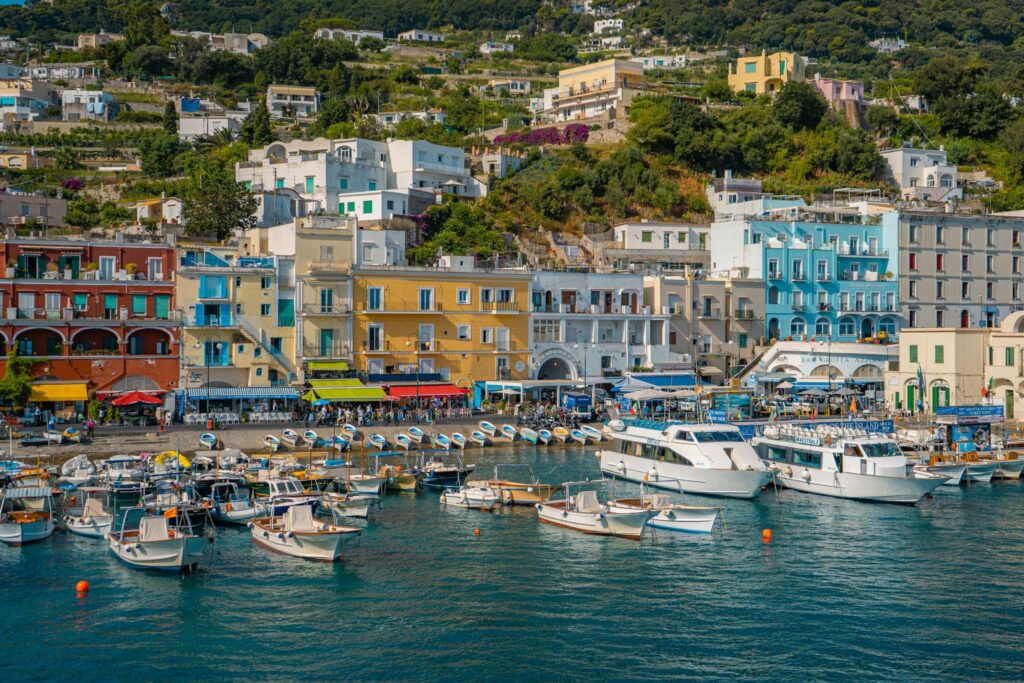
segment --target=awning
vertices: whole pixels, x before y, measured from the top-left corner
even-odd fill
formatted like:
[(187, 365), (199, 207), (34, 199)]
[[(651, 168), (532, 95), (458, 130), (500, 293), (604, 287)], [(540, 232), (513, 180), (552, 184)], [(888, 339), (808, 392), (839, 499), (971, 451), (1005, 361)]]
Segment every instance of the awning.
[(785, 373), (764, 373), (766, 374), (755, 375), (756, 380), (760, 382), (774, 382), (794, 379), (794, 375)]
[(349, 364), (345, 361), (309, 361), (307, 364), (309, 371), (347, 371), (349, 368)]
[(312, 379), (308, 380), (308, 384), (315, 389), (320, 388), (358, 387), (364, 386), (361, 380), (354, 378), (349, 378), (345, 379)]
[(700, 374), (706, 376), (724, 374), (722, 370), (716, 367), (712, 366), (702, 366), (698, 369)]
[(323, 399), (333, 402), (339, 402), (384, 401), (389, 400), (382, 388), (378, 387), (336, 387), (334, 388), (318, 388), (308, 392), (302, 396), (304, 400), (311, 401)]
[(88, 400), (88, 391), (86, 383), (64, 383), (60, 384), (33, 384), (31, 393), (30, 400), (36, 402), (50, 402), (83, 401)]
[(697, 382), (695, 375), (688, 373), (684, 374), (669, 374), (631, 375), (630, 379), (649, 384), (656, 387), (665, 388), (667, 387), (672, 388), (677, 387), (682, 388), (695, 386)]
[(399, 398), (415, 398), (417, 395), (421, 397), (462, 397), (469, 391), (451, 384), (440, 384), (424, 385), (420, 385), (406, 385), (392, 386), (388, 387), (388, 392), (392, 397)]
[(204, 400), (208, 397), (212, 400), (248, 399), (277, 399), (294, 400), (299, 396), (298, 391), (292, 388), (282, 387), (199, 387), (184, 390), (185, 398), (191, 400)]

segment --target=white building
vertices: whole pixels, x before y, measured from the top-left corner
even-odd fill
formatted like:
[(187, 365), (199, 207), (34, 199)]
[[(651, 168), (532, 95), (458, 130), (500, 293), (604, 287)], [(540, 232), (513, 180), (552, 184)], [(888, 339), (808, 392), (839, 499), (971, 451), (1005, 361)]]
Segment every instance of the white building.
[(678, 357), (669, 350), (669, 316), (667, 312), (653, 312), (643, 304), (644, 276), (626, 273), (536, 272), (531, 285), (531, 347), (533, 354), (530, 376), (536, 379), (566, 379), (597, 378), (622, 374), (635, 368), (655, 368), (677, 362)]
[(66, 121), (93, 120), (110, 120), (116, 113), (116, 107), (113, 96), (105, 92), (79, 89), (66, 89), (61, 92), (62, 117)]
[(320, 39), (331, 40), (345, 39), (357, 45), (361, 43), (364, 39), (374, 39), (384, 41), (384, 31), (364, 30), (337, 28), (328, 28), (324, 27), (319, 29), (315, 33), (315, 37)]
[(356, 138), (339, 140), (316, 139), (311, 141), (297, 140), (287, 143), (275, 143), (249, 153), (249, 161), (236, 164), (236, 180), (246, 184), (253, 193), (273, 189), (291, 188), (322, 213), (352, 216), (362, 221), (386, 220), (394, 216), (420, 213), (436, 201), (439, 194), (450, 193), (465, 197), (479, 197), (486, 194), (486, 186), (471, 176), (465, 165), (465, 155), (462, 149), (437, 145), (425, 141), (393, 140), (382, 142)]
[(479, 48), (479, 52), (484, 55), (490, 55), (500, 53), (514, 53), (515, 47), (513, 44), (504, 42), (487, 41), (480, 44)]
[(46, 115), (47, 107), (59, 105), (61, 101), (59, 93), (51, 86), (44, 82), (26, 79), (0, 79), (0, 128), (6, 129), (7, 121), (24, 121), (35, 120)]
[(212, 135), (226, 129), (234, 132), (240, 130), (247, 114), (243, 112), (203, 112), (196, 114), (183, 113), (179, 115), (178, 124), (178, 135), (181, 140), (187, 142), (193, 141), (197, 138)]
[(513, 96), (529, 96), (532, 87), (530, 81), (526, 79), (504, 78), (498, 78), (489, 80), (487, 88), (494, 93), (502, 93)]
[(657, 70), (672, 70), (687, 67), (687, 59), (685, 55), (643, 55), (630, 58), (633, 61), (642, 64), (644, 71)]
[(157, 223), (184, 224), (182, 216), (182, 202), (180, 198), (174, 197), (163, 197), (136, 202), (134, 207), (136, 222), (141, 223), (148, 221), (153, 221)]
[(47, 64), (38, 64), (26, 67), (31, 78), (39, 80), (66, 80), (70, 81), (78, 79), (95, 78), (99, 75), (100, 69), (96, 62), (86, 62), (88, 63), (70, 64), (61, 63)]
[(695, 249), (704, 250), (709, 248), (708, 236), (710, 232), (710, 226), (705, 225), (701, 226), (677, 223), (640, 222), (636, 223), (624, 223), (613, 227), (613, 241), (623, 249), (660, 251), (669, 250), (690, 250)]
[(416, 119), (428, 124), (438, 123), (443, 125), (446, 121), (447, 117), (445, 112), (439, 109), (424, 109), (422, 110), (381, 112), (367, 115), (379, 124), (386, 127), (392, 127), (402, 121), (410, 119)]
[(906, 145), (898, 148), (881, 150), (881, 155), (886, 161), (889, 171), (889, 179), (898, 187), (902, 198), (935, 201), (943, 201), (962, 198), (962, 189), (958, 187), (957, 167), (948, 162), (947, 154), (942, 146), (937, 150), (919, 149)]
[(797, 389), (826, 388), (838, 389), (844, 385), (867, 386), (882, 393), (876, 400), (884, 400), (884, 378), (890, 360), (897, 360), (898, 346), (824, 341), (779, 341), (768, 348), (756, 366), (742, 378), (748, 387), (756, 386), (758, 377), (765, 375), (789, 375)]
[(593, 33), (597, 35), (608, 33), (622, 32), (624, 25), (624, 21), (621, 19), (603, 19), (594, 21)]
[(422, 42), (435, 43), (445, 41), (445, 36), (439, 33), (417, 29), (413, 29), (397, 34), (398, 41)]
[(320, 104), (320, 95), (314, 87), (308, 87), (281, 85), (270, 85), (267, 90), (266, 101), (270, 116), (274, 118), (284, 118), (289, 110), (297, 117), (314, 117), (318, 111)]
[(886, 54), (891, 54), (901, 51), (907, 47), (907, 43), (902, 38), (896, 37), (884, 37), (869, 42), (869, 45), (879, 52)]

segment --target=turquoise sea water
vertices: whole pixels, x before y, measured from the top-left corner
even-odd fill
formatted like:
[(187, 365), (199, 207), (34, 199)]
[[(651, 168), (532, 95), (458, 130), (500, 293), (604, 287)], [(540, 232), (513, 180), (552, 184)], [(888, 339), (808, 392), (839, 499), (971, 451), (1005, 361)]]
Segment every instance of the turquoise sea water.
[[(707, 537), (661, 532), (640, 542), (591, 537), (538, 523), (530, 507), (493, 514), (440, 508), (436, 494), (390, 496), (342, 563), (331, 566), (271, 554), (253, 546), (246, 528), (221, 528), (212, 567), (185, 577), (141, 572), (118, 563), (102, 542), (62, 534), (23, 549), (0, 547), (0, 596), (4, 612), (0, 654), (4, 680), (202, 680), (243, 678), (300, 680), (796, 680), (1022, 680), (1024, 672), (1024, 488), (1019, 482), (943, 490), (916, 508), (843, 501), (785, 492), (752, 502), (724, 501), (726, 527)], [(598, 476), (596, 457), (577, 448), (469, 450), (482, 475), (496, 462), (527, 461), (544, 481)], [(85, 598), (76, 597), (73, 585), (82, 578), (93, 586)], [(760, 542), (764, 526), (775, 532), (771, 546)], [(636, 489), (620, 483), (619, 494)]]

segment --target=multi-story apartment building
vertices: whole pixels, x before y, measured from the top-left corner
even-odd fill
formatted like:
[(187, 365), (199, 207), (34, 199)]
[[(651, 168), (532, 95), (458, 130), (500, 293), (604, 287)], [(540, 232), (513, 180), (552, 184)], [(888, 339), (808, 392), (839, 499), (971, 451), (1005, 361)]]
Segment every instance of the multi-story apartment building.
[(397, 111), (387, 111), (367, 115), (383, 126), (392, 127), (404, 120), (414, 119), (422, 121), (427, 124), (433, 124), (435, 123), (444, 124), (447, 119), (445, 112), (439, 109), (433, 108), (427, 108), (419, 110)]
[(60, 105), (60, 97), (57, 90), (45, 82), (25, 79), (0, 80), (0, 121), (30, 121), (45, 117), (49, 107)]
[(770, 220), (747, 218), (718, 221), (712, 227), (711, 270), (747, 267), (750, 277), (766, 280), (765, 309), (767, 336), (771, 339), (826, 339), (849, 341), (877, 336), (893, 339), (900, 328), (900, 308), (903, 266), (897, 257), (899, 220), (895, 211), (878, 216), (864, 216), (848, 212), (842, 214), (848, 222), (832, 222), (839, 214), (832, 209), (804, 207), (790, 220)]
[(674, 55), (656, 54), (654, 55), (641, 55), (630, 58), (630, 60), (641, 64), (645, 71), (654, 70), (673, 70), (687, 67), (687, 59), (685, 55)]
[(468, 388), (475, 380), (524, 379), (530, 375), (530, 315), (529, 310), (530, 272), (516, 269), (482, 269), (475, 266), (473, 257), (444, 256), (439, 268), (359, 265), (353, 271), (353, 356), (356, 369), (367, 374), (372, 381), (395, 375), (405, 375), (412, 381), (418, 376), (436, 377)]
[(759, 94), (769, 94), (777, 92), (789, 81), (804, 81), (807, 59), (794, 52), (776, 52), (769, 55), (764, 51), (759, 55), (738, 58), (735, 65), (729, 64), (728, 84), (736, 92), (744, 91)]
[(296, 381), (295, 356), (294, 265), (290, 258), (275, 256), (237, 256), (222, 250), (182, 247), (177, 275), (177, 294), (182, 318), (182, 388), (207, 387), (252, 387), (287, 386)]
[(320, 102), (320, 95), (315, 88), (289, 85), (268, 85), (266, 99), (267, 110), (272, 118), (283, 118), (287, 116), (304, 117), (314, 117), (319, 110)]
[(670, 314), (669, 345), (672, 352), (689, 357), (695, 368), (711, 380), (732, 376), (734, 370), (750, 361), (761, 338), (765, 336), (765, 280), (743, 277), (744, 273), (703, 276), (690, 271), (680, 274), (645, 277), (645, 300), (655, 310), (664, 310)]
[(593, 30), (593, 34), (599, 34), (621, 32), (624, 26), (624, 20), (620, 19), (603, 19), (594, 21)]
[(621, 223), (612, 228), (612, 241), (604, 243), (602, 256), (604, 262), (618, 269), (656, 265), (664, 269), (705, 268), (709, 265), (709, 242), (710, 226), (702, 226), (676, 223), (648, 222)]
[(381, 221), (400, 215), (418, 214), (435, 201), (437, 193), (451, 193), (467, 197), (478, 197), (486, 193), (486, 186), (471, 176), (465, 164), (465, 154), (461, 148), (441, 146), (424, 141), (397, 140), (375, 141), (357, 138), (337, 140), (319, 138), (311, 141), (296, 140), (288, 143), (275, 143), (249, 153), (249, 161), (236, 164), (236, 180), (255, 192), (271, 189), (292, 188), (305, 200), (318, 203), (321, 212), (349, 216), (362, 221)]
[(1011, 312), (1024, 308), (1024, 219), (1003, 215), (973, 215), (939, 212), (903, 210), (899, 215), (899, 239), (900, 261), (899, 298), (904, 307), (907, 326), (916, 328), (933, 327), (997, 327)]
[(557, 121), (589, 118), (604, 114), (615, 116), (627, 115), (630, 102), (645, 91), (644, 68), (639, 63), (624, 59), (611, 59), (562, 70), (559, 74), (559, 87), (544, 90), (545, 105), (544, 110), (545, 117)]
[(669, 348), (669, 310), (654, 310), (644, 301), (644, 278), (641, 274), (539, 271), (533, 274), (530, 297), (532, 316), (532, 337), (533, 361), (530, 376), (537, 379), (571, 379), (619, 376), (636, 368), (657, 368), (678, 360)]
[(67, 204), (67, 200), (63, 198), (50, 197), (43, 193), (35, 194), (25, 192), (12, 188), (5, 190), (0, 190), (0, 222), (9, 225), (23, 225), (31, 223), (53, 226), (65, 225), (64, 221)]
[(374, 39), (384, 41), (384, 35), (383, 31), (336, 28), (321, 27), (314, 34), (316, 38), (327, 40), (334, 40), (343, 39), (351, 41), (357, 45), (365, 39)]
[[(0, 308), (6, 315), (0, 327), (0, 356), (16, 345), (20, 354), (33, 360), (32, 373), (43, 378), (40, 382), (75, 387), (74, 394), (83, 400), (86, 392), (115, 392), (131, 390), (162, 391), (172, 390), (178, 383), (179, 324), (175, 312), (175, 250), (169, 245), (128, 242), (25, 239), (0, 240), (0, 256), (5, 264), (4, 277), (0, 282)], [(47, 388), (37, 398), (44, 402), (63, 400), (46, 396)]]
[(909, 143), (905, 146), (882, 150), (881, 155), (887, 162), (889, 180), (900, 189), (901, 198), (934, 201), (943, 201), (962, 198), (962, 190), (958, 185), (958, 171), (956, 166), (949, 163), (946, 151), (941, 147), (937, 150), (913, 148)]

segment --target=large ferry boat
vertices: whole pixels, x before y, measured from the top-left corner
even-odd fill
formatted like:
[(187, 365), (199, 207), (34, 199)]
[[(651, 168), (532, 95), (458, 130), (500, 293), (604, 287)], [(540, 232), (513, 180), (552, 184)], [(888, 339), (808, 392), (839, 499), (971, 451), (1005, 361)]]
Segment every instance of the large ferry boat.
[(787, 488), (822, 495), (868, 501), (914, 504), (943, 484), (948, 478), (940, 475), (916, 477), (895, 440), (891, 436), (836, 426), (819, 426), (815, 428), (773, 425), (765, 428), (764, 434), (753, 438), (751, 442), (766, 465), (776, 472), (776, 481)]
[(729, 425), (697, 424), (643, 420), (609, 422), (609, 430), (612, 441), (609, 447), (599, 452), (601, 472), (608, 475), (671, 491), (744, 499), (754, 498), (771, 480), (773, 475), (735, 427)]

